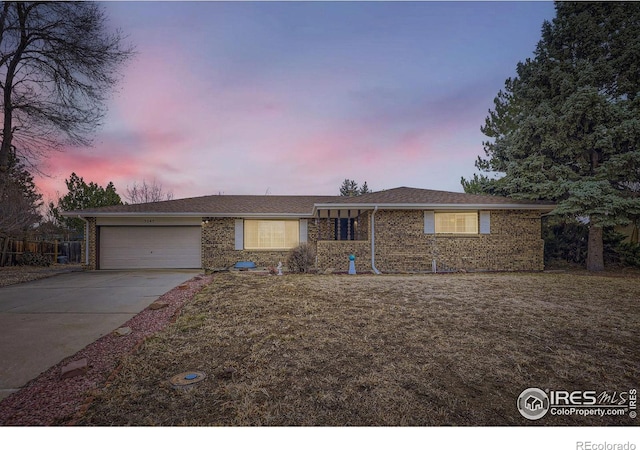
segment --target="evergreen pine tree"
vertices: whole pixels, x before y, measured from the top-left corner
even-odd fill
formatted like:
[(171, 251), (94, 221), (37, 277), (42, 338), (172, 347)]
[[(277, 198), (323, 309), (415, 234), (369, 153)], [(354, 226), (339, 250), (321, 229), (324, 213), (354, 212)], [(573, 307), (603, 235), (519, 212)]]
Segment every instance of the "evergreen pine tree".
[(340, 195), (349, 197), (358, 195), (359, 191), (357, 182), (353, 180), (345, 179), (342, 184), (340, 188)]
[(107, 206), (118, 205), (122, 205), (123, 203), (112, 182), (109, 182), (107, 186), (103, 187), (93, 182), (87, 184), (82, 177), (72, 173), (69, 179), (65, 180), (68, 192), (65, 196), (59, 199), (57, 207), (53, 208), (50, 206), (52, 213), (56, 218), (59, 223), (63, 224), (69, 229), (81, 235), (84, 229), (84, 222), (80, 219), (68, 217), (63, 217), (60, 215), (61, 211), (70, 211)]
[(640, 214), (640, 197), (635, 187), (640, 179), (640, 3), (628, 2), (556, 2), (556, 18), (543, 24), (541, 38), (534, 53), (534, 58), (518, 64), (516, 78), (506, 80), (504, 89), (498, 93), (482, 131), (489, 139), (484, 145), (486, 158), (478, 158), (476, 165), (480, 170), (504, 173), (504, 177), (499, 180), (500, 191), (516, 198), (552, 200), (558, 202), (553, 214), (588, 220), (589, 228), (587, 266), (590, 271), (604, 269), (602, 227), (628, 223)]

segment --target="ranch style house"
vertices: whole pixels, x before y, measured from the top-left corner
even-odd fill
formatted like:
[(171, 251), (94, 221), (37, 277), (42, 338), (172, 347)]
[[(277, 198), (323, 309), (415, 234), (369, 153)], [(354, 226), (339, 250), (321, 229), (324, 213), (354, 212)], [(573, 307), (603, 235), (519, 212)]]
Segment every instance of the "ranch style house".
[(356, 271), (380, 273), (464, 271), (543, 271), (543, 241), (541, 235), (541, 217), (555, 206), (544, 202), (516, 200), (511, 198), (400, 187), (353, 197), (332, 196), (216, 195), (140, 204), (114, 206), (65, 212), (65, 216), (82, 218), (86, 224), (84, 259), (87, 268), (95, 270), (160, 268), (213, 270), (229, 268), (241, 261), (252, 261), (259, 267), (276, 266), (280, 261), (285, 264), (290, 250), (302, 243), (309, 243), (316, 251), (316, 270), (347, 271), (350, 254), (356, 255)]

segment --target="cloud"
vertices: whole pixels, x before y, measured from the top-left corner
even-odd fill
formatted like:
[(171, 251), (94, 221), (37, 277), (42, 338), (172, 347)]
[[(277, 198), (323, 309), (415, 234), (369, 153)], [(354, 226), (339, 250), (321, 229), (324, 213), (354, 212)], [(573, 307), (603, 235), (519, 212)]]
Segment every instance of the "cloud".
[(480, 127), (495, 95), (517, 60), (511, 62), (517, 46), (529, 48), (533, 39), (520, 33), (507, 43), (493, 24), (505, 20), (513, 30), (522, 30), (524, 22), (538, 36), (540, 20), (513, 14), (518, 11), (552, 11), (553, 5), (390, 4), (291, 3), (109, 3), (115, 22), (132, 31), (139, 54), (126, 69), (122, 86), (112, 100), (106, 125), (97, 135), (92, 149), (72, 149), (52, 155), (47, 164), (51, 178), (38, 178), (38, 185), (46, 192), (65, 191), (64, 180), (73, 171), (87, 180), (103, 184), (112, 180), (120, 193), (137, 181), (155, 179), (179, 198), (222, 192), (233, 194), (335, 194), (344, 177), (366, 181), (373, 190), (404, 185), (459, 190), (459, 175), (468, 176), (476, 156), (482, 152)]

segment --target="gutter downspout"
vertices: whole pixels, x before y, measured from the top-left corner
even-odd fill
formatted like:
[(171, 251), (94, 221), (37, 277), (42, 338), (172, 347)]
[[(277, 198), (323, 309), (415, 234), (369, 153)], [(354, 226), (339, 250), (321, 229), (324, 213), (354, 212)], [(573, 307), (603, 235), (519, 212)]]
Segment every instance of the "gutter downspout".
[(87, 266), (91, 265), (89, 263), (89, 221), (79, 215), (77, 217), (80, 219), (85, 222), (85, 265)]
[(375, 275), (379, 275), (382, 273), (375, 267), (375, 215), (379, 207), (376, 205), (372, 213), (371, 218), (371, 266), (373, 271)]

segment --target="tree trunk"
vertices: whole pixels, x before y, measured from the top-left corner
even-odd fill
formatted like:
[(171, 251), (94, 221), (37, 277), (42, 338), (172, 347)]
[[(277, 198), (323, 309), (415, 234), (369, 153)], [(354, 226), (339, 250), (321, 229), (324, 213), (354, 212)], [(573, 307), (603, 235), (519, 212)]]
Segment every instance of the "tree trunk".
[(0, 267), (2, 267), (5, 265), (6, 255), (8, 250), (9, 242), (10, 238), (7, 236), (3, 238), (3, 243), (2, 250), (0, 253)]
[(601, 226), (590, 225), (589, 228), (588, 242), (587, 257), (587, 269), (590, 271), (600, 271), (604, 270), (603, 247), (603, 230)]
[(9, 159), (12, 149), (13, 131), (13, 97), (14, 79), (18, 66), (21, 61), (23, 53), (27, 46), (28, 42), (26, 31), (26, 19), (24, 5), (16, 4), (21, 32), (21, 38), (18, 46), (7, 67), (3, 88), (3, 107), (2, 105), (3, 118), (2, 141), (0, 145), (0, 173), (4, 175), (8, 171)]

